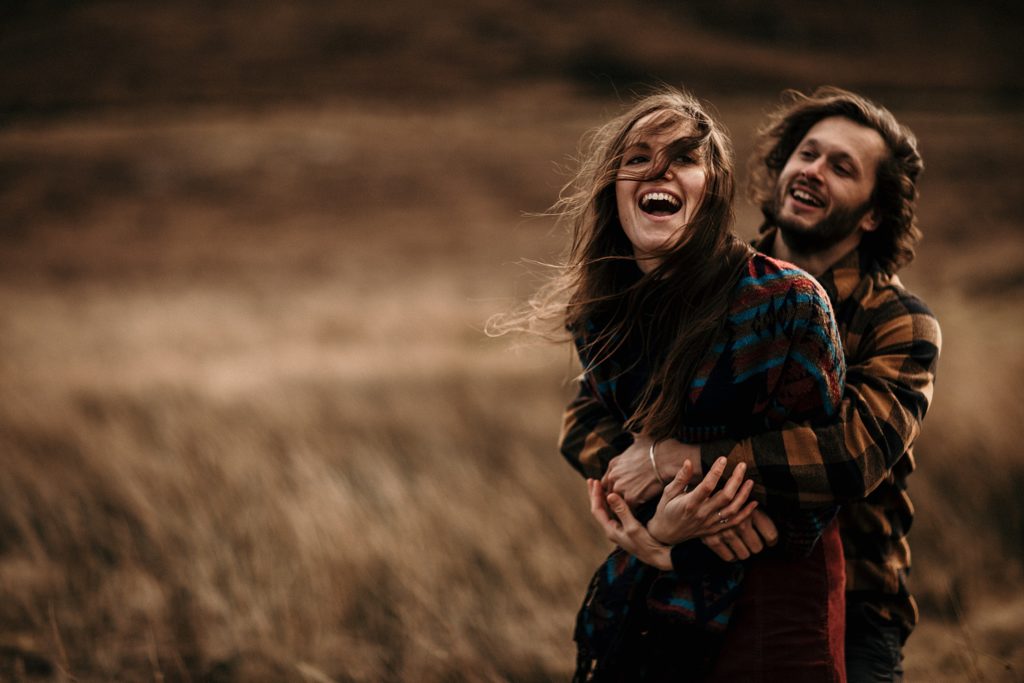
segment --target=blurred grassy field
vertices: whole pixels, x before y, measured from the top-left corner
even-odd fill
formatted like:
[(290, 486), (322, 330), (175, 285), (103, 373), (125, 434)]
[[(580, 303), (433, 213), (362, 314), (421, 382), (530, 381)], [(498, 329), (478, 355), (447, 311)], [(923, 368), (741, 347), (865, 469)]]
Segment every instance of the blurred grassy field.
[[(126, 104), (117, 66), (96, 75), (92, 91), (77, 81), (49, 89), (7, 70), (8, 111), (0, 142), (0, 680), (337, 681), (565, 681), (573, 665), (572, 620), (590, 572), (608, 548), (587, 514), (583, 486), (554, 449), (559, 419), (575, 370), (568, 348), (517, 347), (482, 335), (483, 320), (533, 289), (535, 280), (519, 259), (555, 259), (565, 240), (547, 219), (525, 217), (553, 201), (580, 134), (616, 110), (615, 97), (571, 78), (580, 55), (607, 54), (580, 37), (640, 21), (617, 3), (573, 34), (536, 34), (558, 68), (537, 78), (512, 78), (530, 67), (493, 54), (452, 98), (315, 97), (271, 68), (265, 88), (207, 93), (228, 78), (216, 72), (200, 84), (139, 67), (137, 102)], [(940, 83), (891, 97), (895, 114), (917, 131), (926, 161), (921, 211), (926, 240), (904, 280), (930, 304), (944, 326), (944, 347), (936, 398), (917, 449), (913, 582), (925, 619), (908, 644), (907, 669), (915, 680), (1019, 680), (1024, 673), (1024, 504), (1024, 463), (1018, 456), (1024, 410), (1015, 393), (1024, 379), (1024, 250), (1019, 193), (1024, 167), (1020, 100), (964, 88), (953, 72), (950, 93)], [(743, 35), (716, 49), (687, 27), (721, 74), (740, 68), (752, 86), (705, 91), (732, 131), (742, 161), (777, 80), (861, 72), (865, 66), (840, 60), (794, 73), (800, 57), (762, 46), (762, 77), (733, 63)], [(238, 49), (238, 20), (186, 30), (181, 10), (155, 5), (131, 26), (164, 27), (156, 55), (176, 54), (182, 33), (226, 31), (223, 50)], [(295, 55), (282, 35), (307, 35), (314, 15), (279, 8), (252, 21), (273, 56)], [(93, 3), (52, 30), (71, 41), (89, 20), (118, 36), (118, 3)], [(372, 83), (373, 50), (342, 43), (328, 58), (360, 66), (350, 82)], [(636, 49), (632, 73), (648, 74), (667, 58), (663, 48)], [(40, 15), (17, 16), (24, 31), (0, 41), (3, 55), (25, 46)], [(395, 66), (423, 47), (415, 33), (396, 31)], [(875, 89), (884, 95), (926, 77), (927, 68), (912, 65), (908, 73)], [(464, 44), (444, 75), (455, 78), (473, 66)], [(390, 15), (380, 6), (361, 15), (385, 36)], [(529, 31), (503, 33), (477, 16), (473, 31), (491, 30), (516, 45)], [(738, 232), (751, 236), (756, 212), (738, 206)], [(312, 69), (312, 84), (336, 85), (329, 69)], [(501, 72), (510, 82), (489, 89), (480, 74)], [(210, 36), (184, 43), (214, 51)], [(55, 57), (32, 62), (44, 74)]]

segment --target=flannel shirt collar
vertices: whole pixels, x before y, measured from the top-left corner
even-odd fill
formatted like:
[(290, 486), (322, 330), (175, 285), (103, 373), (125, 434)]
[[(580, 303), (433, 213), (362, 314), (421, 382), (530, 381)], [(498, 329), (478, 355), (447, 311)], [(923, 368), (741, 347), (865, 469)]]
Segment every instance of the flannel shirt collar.
[[(816, 278), (825, 290), (834, 307), (853, 297), (858, 286), (873, 269), (866, 256), (857, 249), (853, 249), (840, 259), (824, 273)], [(754, 240), (753, 245), (757, 250), (769, 255), (773, 254), (775, 241), (778, 233), (778, 228), (771, 226)]]

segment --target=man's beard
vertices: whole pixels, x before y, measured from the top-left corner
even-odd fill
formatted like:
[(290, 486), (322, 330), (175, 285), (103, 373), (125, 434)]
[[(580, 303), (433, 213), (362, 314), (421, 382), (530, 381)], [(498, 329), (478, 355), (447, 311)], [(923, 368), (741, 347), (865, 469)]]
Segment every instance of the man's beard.
[(836, 208), (815, 224), (807, 227), (777, 217), (780, 201), (777, 197), (772, 207), (773, 222), (778, 228), (785, 243), (790, 250), (798, 254), (811, 254), (823, 251), (844, 240), (858, 228), (858, 224), (866, 213), (872, 209), (870, 200), (859, 206), (848, 208)]

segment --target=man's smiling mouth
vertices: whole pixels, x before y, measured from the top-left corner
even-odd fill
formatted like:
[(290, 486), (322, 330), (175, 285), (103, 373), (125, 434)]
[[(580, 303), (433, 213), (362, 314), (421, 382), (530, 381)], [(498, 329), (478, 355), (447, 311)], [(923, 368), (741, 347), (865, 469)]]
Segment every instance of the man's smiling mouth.
[(818, 208), (822, 208), (825, 204), (822, 199), (802, 188), (791, 188), (789, 193), (791, 197), (802, 203)]
[(663, 217), (672, 215), (678, 212), (682, 206), (681, 200), (670, 193), (658, 191), (643, 193), (638, 202), (639, 208), (645, 213), (658, 217)]

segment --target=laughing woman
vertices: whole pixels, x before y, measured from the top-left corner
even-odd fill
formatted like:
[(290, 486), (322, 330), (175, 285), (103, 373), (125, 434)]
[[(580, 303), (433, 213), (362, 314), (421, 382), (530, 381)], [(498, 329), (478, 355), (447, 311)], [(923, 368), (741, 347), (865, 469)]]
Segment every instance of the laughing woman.
[[(789, 549), (783, 574), (794, 581), (758, 580), (761, 563), (775, 562), (767, 552), (746, 563), (720, 561), (699, 539), (726, 528), (750, 529), (755, 521), (769, 519), (748, 500), (752, 487), (740, 466), (726, 476), (724, 459), (709, 465), (688, 461), (676, 472), (668, 472), (658, 456), (674, 443), (745, 437), (790, 421), (820, 421), (832, 414), (841, 394), (844, 368), (837, 332), (826, 295), (808, 275), (753, 251), (731, 233), (733, 178), (731, 151), (725, 134), (694, 97), (668, 89), (641, 100), (591, 135), (579, 169), (556, 208), (573, 235), (565, 265), (522, 315), (504, 321), (504, 327), (535, 330), (547, 324), (570, 331), (583, 368), (578, 395), (567, 408), (561, 446), (562, 455), (589, 480), (592, 512), (617, 547), (593, 576), (577, 620), (577, 681), (703, 680), (726, 677), (722, 662), (744, 662), (740, 668), (766, 680), (782, 674), (789, 680), (842, 681), (842, 553), (831, 510), (814, 511), (805, 518), (796, 510), (769, 510)], [(617, 462), (650, 462), (644, 475), (620, 467), (613, 480), (657, 480), (632, 501), (612, 493), (607, 469), (615, 456), (631, 451), (633, 456)], [(775, 593), (800, 614), (777, 624), (772, 615), (757, 613), (760, 600), (743, 592)], [(778, 651), (794, 652), (778, 663)]]

